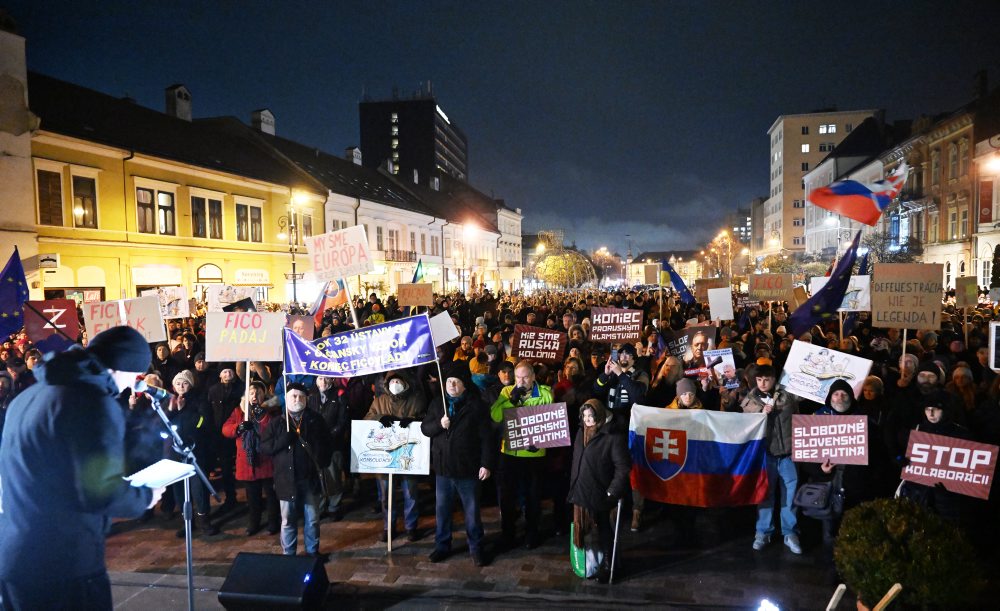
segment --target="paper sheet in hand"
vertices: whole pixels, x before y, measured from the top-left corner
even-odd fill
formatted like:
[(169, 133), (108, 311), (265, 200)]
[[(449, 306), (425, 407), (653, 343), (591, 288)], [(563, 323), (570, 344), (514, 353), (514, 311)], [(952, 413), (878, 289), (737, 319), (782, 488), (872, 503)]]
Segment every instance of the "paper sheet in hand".
[(167, 459), (163, 459), (125, 478), (133, 487), (145, 487), (155, 488), (164, 487), (181, 480), (195, 472), (193, 465)]

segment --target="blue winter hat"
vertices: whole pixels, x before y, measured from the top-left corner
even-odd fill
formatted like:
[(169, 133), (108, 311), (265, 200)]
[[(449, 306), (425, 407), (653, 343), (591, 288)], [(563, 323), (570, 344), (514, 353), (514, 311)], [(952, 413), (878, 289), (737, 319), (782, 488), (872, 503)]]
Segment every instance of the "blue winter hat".
[(147, 340), (138, 332), (129, 326), (116, 326), (99, 333), (90, 341), (86, 350), (108, 369), (132, 372), (146, 372), (151, 362), (151, 354)]

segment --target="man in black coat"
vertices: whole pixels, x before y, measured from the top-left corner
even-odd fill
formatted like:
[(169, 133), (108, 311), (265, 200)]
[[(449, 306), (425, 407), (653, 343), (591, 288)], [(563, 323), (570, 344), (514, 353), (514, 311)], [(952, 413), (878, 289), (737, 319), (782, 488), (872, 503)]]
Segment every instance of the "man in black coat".
[(308, 407), (322, 416), (330, 433), (332, 442), (330, 463), (324, 470), (327, 498), (327, 504), (321, 507), (321, 518), (330, 515), (334, 521), (342, 521), (343, 515), (340, 506), (344, 490), (344, 477), (343, 473), (344, 461), (349, 451), (349, 440), (347, 436), (349, 429), (349, 397), (346, 386), (335, 384), (335, 378), (317, 375), (315, 387), (310, 390)]
[(111, 517), (137, 518), (158, 501), (163, 489), (130, 486), (125, 480), (125, 424), (122, 408), (114, 398), (150, 365), (150, 352), (144, 338), (130, 327), (115, 327), (96, 335), (85, 350), (73, 349), (52, 356), (37, 368), (38, 382), (19, 395), (9, 407), (0, 452), (0, 480), (2, 487), (0, 534), (0, 595), (4, 609), (112, 609), (111, 587), (104, 563), (105, 535)]
[(212, 444), (216, 463), (221, 469), (223, 488), (225, 500), (218, 513), (227, 512), (237, 505), (236, 497), (234, 471), (235, 461), (235, 445), (232, 440), (224, 437), (222, 433), (222, 427), (236, 407), (239, 406), (244, 392), (244, 384), (237, 378), (233, 369), (224, 367), (219, 374), (219, 382), (211, 385), (207, 392), (207, 399), (213, 415)]
[(326, 562), (328, 556), (319, 552), (319, 516), (323, 493), (322, 482), (322, 471), (330, 462), (334, 442), (320, 413), (307, 409), (308, 391), (303, 384), (292, 382), (285, 388), (286, 417), (274, 418), (269, 424), (261, 439), (261, 451), (273, 457), (275, 490), (279, 499), (282, 521), (280, 540), (285, 555), (295, 555), (297, 543), (297, 513), (301, 507), (304, 517), (303, 533), (305, 550), (309, 554)]
[(446, 398), (435, 397), (431, 402), (421, 425), (422, 432), (431, 439), (431, 464), (436, 476), (436, 521), (435, 550), (429, 555), (430, 562), (440, 562), (450, 554), (452, 537), (452, 516), (455, 497), (460, 497), (464, 511), (469, 550), (475, 566), (483, 566), (485, 562), (482, 548), (483, 530), (479, 507), (480, 483), (490, 477), (497, 459), (496, 446), (493, 442), (489, 412), (472, 382), (469, 370), (463, 362), (456, 362), (444, 371)]

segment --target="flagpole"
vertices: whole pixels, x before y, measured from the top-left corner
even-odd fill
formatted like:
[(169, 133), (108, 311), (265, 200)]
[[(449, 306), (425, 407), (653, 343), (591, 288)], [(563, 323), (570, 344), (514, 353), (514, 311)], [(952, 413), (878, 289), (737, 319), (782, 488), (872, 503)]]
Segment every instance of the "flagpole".
[(344, 289), (346, 293), (349, 307), (351, 313), (352, 319), (356, 329), (360, 329), (360, 325), (357, 316), (353, 302), (353, 297), (349, 287), (349, 282), (347, 278), (343, 278), (344, 282)]
[(393, 481), (393, 475), (390, 471), (388, 475), (387, 498), (386, 540), (387, 544), (387, 553), (391, 555), (392, 547), (392, 532), (394, 524), (392, 509)]
[(844, 325), (843, 312), (838, 309), (838, 314), (840, 337), (840, 341), (843, 342), (844, 336)]
[(968, 305), (963, 308), (963, 325), (965, 345), (966, 349), (968, 348)]
[(904, 328), (903, 330), (902, 343), (902, 351), (901, 360), (906, 354), (907, 333), (908, 329)]

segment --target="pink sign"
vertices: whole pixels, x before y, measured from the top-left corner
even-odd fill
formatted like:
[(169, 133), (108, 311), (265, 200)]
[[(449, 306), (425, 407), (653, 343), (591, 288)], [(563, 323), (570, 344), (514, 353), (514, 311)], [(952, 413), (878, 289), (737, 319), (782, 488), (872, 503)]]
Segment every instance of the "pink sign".
[(566, 403), (552, 404), (506, 409), (503, 414), (506, 447), (511, 450), (524, 450), (531, 446), (539, 448), (571, 446), (567, 409)]
[(902, 479), (925, 485), (931, 486), (942, 483), (948, 491), (983, 499), (988, 499), (997, 460), (998, 447), (957, 438), (937, 435), (916, 431), (910, 433), (906, 455), (910, 462), (902, 470)]
[(867, 415), (797, 415), (792, 415), (792, 458), (794, 462), (804, 462), (823, 463), (828, 460), (833, 464), (867, 465), (869, 428)]
[(591, 316), (592, 326), (590, 333), (590, 341), (595, 342), (612, 343), (637, 340), (641, 337), (643, 314), (642, 310), (593, 307)]
[(561, 363), (568, 343), (568, 337), (566, 333), (545, 328), (522, 325), (515, 325), (515, 331), (511, 340), (512, 352), (517, 358), (543, 362)]

